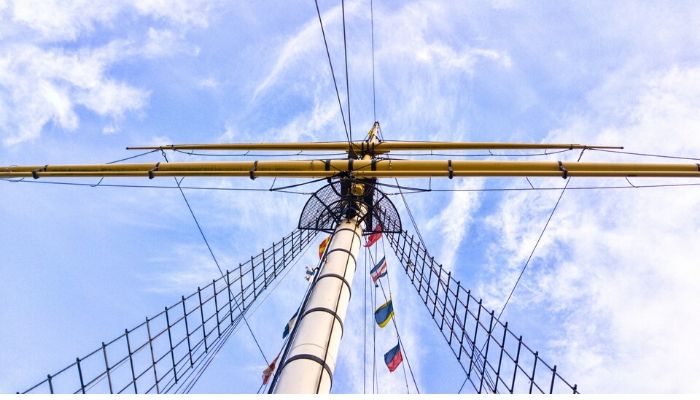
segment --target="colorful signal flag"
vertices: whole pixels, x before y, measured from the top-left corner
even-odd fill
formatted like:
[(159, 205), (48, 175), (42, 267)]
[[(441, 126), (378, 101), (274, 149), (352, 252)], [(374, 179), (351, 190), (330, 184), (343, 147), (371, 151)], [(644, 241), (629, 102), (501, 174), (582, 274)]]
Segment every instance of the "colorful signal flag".
[(368, 237), (367, 241), (364, 247), (370, 247), (374, 244), (381, 238), (382, 234), (382, 228), (381, 224), (377, 224), (373, 231)]
[(291, 331), (296, 323), (299, 312), (299, 310), (298, 309), (295, 313), (287, 323), (283, 332), (283, 339), (287, 337), (287, 336)]
[(386, 326), (394, 315), (392, 300), (389, 300), (375, 311), (375, 320), (378, 325), (382, 328)]
[(263, 385), (266, 385), (269, 381), (270, 377), (271, 377), (273, 372), (275, 369), (277, 360), (279, 356), (279, 353), (278, 355), (263, 372), (262, 375), (262, 379)]
[(372, 269), (370, 272), (373, 282), (376, 283), (378, 279), (384, 276), (386, 276), (387, 272), (387, 264), (384, 256)]
[(328, 246), (332, 237), (333, 236), (328, 236), (327, 238), (322, 241), (319, 247), (319, 258), (322, 258), (324, 253), (325, 253), (326, 249)]
[(399, 365), (400, 365), (403, 360), (402, 353), (400, 347), (400, 342), (395, 347), (389, 350), (384, 356), (384, 360), (390, 372), (394, 372)]

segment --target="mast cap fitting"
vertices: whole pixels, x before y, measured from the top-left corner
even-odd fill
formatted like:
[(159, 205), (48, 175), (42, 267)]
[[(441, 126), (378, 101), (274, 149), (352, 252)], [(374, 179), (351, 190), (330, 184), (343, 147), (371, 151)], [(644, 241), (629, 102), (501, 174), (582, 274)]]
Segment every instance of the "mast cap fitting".
[(351, 189), (352, 194), (355, 196), (363, 196), (365, 191), (365, 187), (363, 183), (353, 183)]

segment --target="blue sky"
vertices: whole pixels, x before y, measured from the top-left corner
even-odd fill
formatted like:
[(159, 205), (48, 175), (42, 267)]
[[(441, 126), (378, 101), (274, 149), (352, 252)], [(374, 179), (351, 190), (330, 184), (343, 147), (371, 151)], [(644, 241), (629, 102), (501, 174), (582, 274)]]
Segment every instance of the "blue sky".
[[(96, 1), (0, 1), (0, 160), (2, 165), (107, 162), (127, 156), (126, 145), (247, 141), (342, 140), (344, 135), (313, 2)], [(503, 0), (490, 2), (375, 1), (377, 115), (387, 139), (559, 142), (625, 146), (630, 151), (700, 157), (700, 38), (695, 27), (700, 11), (695, 2), (527, 2)], [(506, 321), (583, 392), (692, 392), (700, 347), (694, 337), (700, 330), (698, 252), (692, 240), (700, 234), (700, 189), (690, 187), (607, 191), (567, 191), (505, 315)], [(178, 192), (140, 189), (86, 188), (0, 182), (1, 309), (0, 314), (0, 392), (22, 390), (138, 322), (218, 275)], [(406, 196), (433, 254), (492, 308), (501, 307), (559, 194), (555, 192), (435, 193)], [(306, 198), (296, 194), (192, 191), (187, 194), (220, 260), (232, 266), (293, 229)], [(398, 319), (422, 392), (454, 393), (461, 384), (461, 372), (392, 256), (388, 257)], [(353, 136), (360, 137), (373, 125), (369, 1), (350, 1), (346, 3)], [(195, 389), (200, 392), (251, 392), (257, 389), (264, 364), (246, 331), (234, 335)], [(312, 250), (250, 320), (269, 355), (279, 350), (282, 330), (304, 285), (302, 264), (314, 262)], [(337, 368), (334, 392), (362, 392), (362, 338), (360, 329), (346, 331)], [(342, 33), (339, 2), (319, 1), (335, 68), (342, 71)], [(481, 188), (528, 185), (520, 179), (433, 181), (433, 187)], [(270, 180), (188, 179), (191, 184), (267, 188)], [(355, 295), (345, 324), (362, 325), (362, 297)], [(583, 160), (658, 161), (588, 151)], [(381, 375), (386, 391), (403, 391), (403, 376)], [(378, 348), (391, 349), (396, 340), (388, 330), (378, 337)], [(580, 178), (570, 186), (626, 182)], [(532, 179), (535, 186), (562, 186), (562, 179)], [(560, 159), (574, 160), (579, 154), (565, 153)], [(421, 180), (405, 180), (407, 185), (425, 185)], [(353, 292), (360, 293), (362, 282), (357, 278)], [(120, 182), (147, 183), (142, 180), (114, 179)], [(634, 184), (660, 182), (636, 179)]]

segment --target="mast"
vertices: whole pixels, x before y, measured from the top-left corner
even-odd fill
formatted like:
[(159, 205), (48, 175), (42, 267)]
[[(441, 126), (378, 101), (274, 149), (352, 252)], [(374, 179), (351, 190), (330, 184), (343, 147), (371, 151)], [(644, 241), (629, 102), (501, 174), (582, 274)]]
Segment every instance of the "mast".
[[(351, 289), (364, 228), (364, 218), (368, 210), (365, 204), (359, 200), (364, 194), (364, 185), (360, 183), (351, 183), (349, 193), (344, 194), (350, 198), (347, 217), (339, 222), (332, 235), (332, 239), (324, 256), (325, 260), (313, 284), (306, 303), (299, 311), (296, 328), (286, 350), (285, 355), (277, 372), (270, 391), (277, 394), (329, 394), (332, 386), (332, 377), (344, 328), (343, 323), (351, 296)], [(377, 125), (376, 121), (369, 133), (367, 143), (374, 145), (377, 141)], [(367, 160), (373, 158), (372, 154), (363, 154), (363, 159)]]
[(356, 262), (360, 247), (363, 228), (362, 218), (367, 209), (363, 207), (356, 215), (340, 222), (334, 232), (325, 257), (325, 261), (311, 290), (306, 306), (300, 310), (297, 322), (297, 331), (288, 346), (287, 357), (281, 362), (276, 379), (273, 383), (272, 393), (320, 394), (329, 394), (332, 386), (332, 377), (344, 327), (343, 323), (351, 296), (351, 288), (356, 266)]

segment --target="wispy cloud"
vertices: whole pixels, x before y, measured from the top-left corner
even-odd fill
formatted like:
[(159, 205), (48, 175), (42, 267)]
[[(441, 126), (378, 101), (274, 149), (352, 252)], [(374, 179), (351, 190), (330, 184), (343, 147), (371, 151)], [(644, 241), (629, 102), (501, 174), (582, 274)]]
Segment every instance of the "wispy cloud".
[[(462, 242), (469, 232), (472, 221), (480, 205), (480, 199), (477, 193), (463, 192), (453, 192), (449, 202), (439, 214), (429, 220), (426, 225), (427, 230), (433, 234), (439, 235), (441, 245), (438, 255), (445, 268), (450, 272), (455, 266), (455, 261)], [(483, 187), (484, 180), (479, 179), (472, 179), (468, 180), (459, 180), (454, 186), (455, 189), (478, 189)]]
[[(671, 392), (691, 390), (678, 382), (692, 382), (692, 364), (699, 349), (686, 339), (686, 332), (700, 330), (700, 320), (692, 308), (700, 299), (695, 288), (700, 282), (694, 250), (687, 245), (687, 238), (699, 235), (700, 220), (695, 211), (700, 205), (700, 198), (692, 188), (671, 197), (665, 190), (640, 191), (570, 193), (566, 194), (511, 303), (509, 315), (534, 312), (541, 307), (550, 310), (565, 330), (565, 336), (549, 334), (551, 350), (565, 360), (571, 375), (578, 377), (581, 388), (591, 392)], [(609, 82), (592, 96), (596, 102), (602, 100), (605, 108), (574, 116), (572, 124), (552, 133), (546, 140), (555, 142), (572, 134), (591, 142), (628, 145), (634, 151), (674, 154), (700, 154), (700, 143), (697, 139), (700, 120), (694, 112), (698, 105), (697, 91), (700, 87), (700, 69), (675, 69)], [(553, 203), (552, 195), (520, 193), (505, 196), (499, 211), (491, 217), (491, 224), (507, 246), (491, 250), (493, 276), (480, 288), (497, 306), (505, 298), (536, 238)], [(588, 159), (621, 158), (592, 153)]]
[[(6, 23), (0, 35), (13, 40), (0, 45), (0, 84), (4, 89), (0, 94), (0, 101), (4, 110), (13, 109), (12, 113), (0, 113), (0, 134), (6, 147), (39, 137), (45, 126), (50, 123), (66, 131), (75, 131), (80, 124), (79, 109), (84, 108), (107, 120), (104, 130), (108, 134), (118, 131), (116, 123), (127, 113), (142, 110), (148, 102), (150, 90), (112, 76), (112, 69), (121, 62), (134, 58), (152, 58), (175, 54), (184, 51), (196, 54), (196, 50), (184, 44), (184, 32), (191, 27), (203, 27), (207, 25), (208, 8), (197, 2), (170, 2), (150, 1), (129, 3), (77, 1), (68, 3), (51, 1), (19, 1), (9, 3), (0, 8), (0, 16)], [(115, 17), (127, 15), (165, 21), (164, 28), (150, 27), (144, 31), (121, 36), (113, 34), (111, 30)], [(97, 31), (106, 38), (117, 36), (108, 40), (99, 40), (97, 45), (81, 40), (87, 36), (96, 35)], [(57, 43), (70, 43), (72, 46), (60, 47)]]

